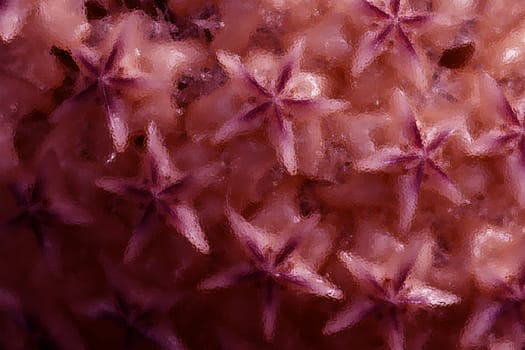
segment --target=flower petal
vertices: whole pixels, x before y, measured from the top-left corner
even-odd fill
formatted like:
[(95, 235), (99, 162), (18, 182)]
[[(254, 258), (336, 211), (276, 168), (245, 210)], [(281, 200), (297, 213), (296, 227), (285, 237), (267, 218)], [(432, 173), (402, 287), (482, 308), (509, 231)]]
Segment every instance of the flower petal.
[(174, 180), (180, 178), (180, 174), (172, 162), (168, 151), (159, 130), (155, 123), (151, 120), (147, 130), (147, 149), (151, 159), (153, 170), (156, 171), (160, 178), (165, 178)]
[(279, 304), (279, 298), (275, 294), (275, 282), (271, 279), (269, 279), (266, 284), (264, 292), (265, 292), (263, 305), (263, 309), (262, 320), (265, 339), (268, 341), (272, 340), (275, 334), (276, 323), (277, 315)]
[(449, 306), (460, 302), (461, 298), (449, 292), (445, 291), (432, 287), (420, 283), (416, 285), (411, 284), (411, 285), (404, 297), (405, 302), (413, 305), (417, 305), (429, 308)]
[(240, 282), (254, 274), (254, 269), (250, 264), (246, 263), (242, 263), (226, 269), (219, 272), (205, 279), (199, 283), (198, 288), (202, 290), (211, 290), (221, 288), (226, 288), (232, 285), (234, 285)]
[(333, 318), (328, 321), (323, 329), (323, 335), (330, 335), (351, 327), (358, 323), (368, 315), (374, 311), (376, 304), (371, 300), (367, 298), (361, 298), (352, 302), (349, 306), (345, 307), (342, 311), (338, 312)]
[(281, 276), (284, 280), (292, 284), (300, 287), (300, 289), (310, 294), (337, 300), (341, 300), (343, 297), (343, 292), (335, 285), (325, 278), (313, 271), (305, 264), (301, 262), (294, 262), (292, 268)]
[(499, 303), (492, 303), (487, 305), (483, 305), (477, 309), (468, 321), (462, 332), (460, 343), (462, 346), (466, 347), (478, 345), (482, 345), (486, 342), (484, 338), (493, 326), (502, 310), (502, 305)]
[(352, 75), (357, 76), (363, 72), (383, 51), (385, 47), (384, 43), (386, 38), (393, 28), (392, 24), (385, 27), (382, 31), (377, 33), (367, 32), (365, 34), (358, 45), (352, 66)]
[(158, 323), (151, 327), (141, 327), (140, 331), (145, 337), (149, 339), (156, 344), (161, 348), (167, 350), (182, 350), (186, 349), (186, 348), (181, 340), (173, 330), (173, 327), (168, 325), (164, 323)]
[[(242, 133), (252, 132), (250, 131), (257, 129), (262, 123), (263, 118), (251, 118), (247, 117), (256, 109), (251, 106), (245, 106), (239, 114), (231, 118), (217, 131), (213, 137), (213, 142), (217, 144), (225, 142)], [(270, 106), (265, 104), (264, 107), (267, 108)], [(259, 109), (258, 112), (262, 112)]]
[(269, 246), (269, 241), (268, 239), (269, 233), (262, 229), (253, 225), (247, 221), (240, 215), (235, 212), (231, 207), (226, 207), (226, 214), (230, 223), (233, 232), (237, 238), (250, 255), (254, 256), (258, 260), (264, 259), (264, 253)]
[(483, 100), (489, 105), (495, 106), (497, 110), (505, 120), (511, 124), (516, 126), (520, 126), (520, 124), (516, 112), (512, 108), (507, 98), (503, 92), (501, 88), (495, 79), (486, 72), (481, 74), (481, 80), (480, 78), (481, 88), (481, 96)]
[(181, 234), (200, 252), (207, 255), (210, 251), (210, 248), (197, 216), (195, 210), (186, 204), (176, 204), (174, 205), (170, 205), (170, 214), (171, 219), (169, 221), (172, 226), (176, 227)]
[(151, 239), (154, 232), (153, 227), (156, 223), (156, 207), (154, 203), (155, 202), (151, 202), (146, 209), (142, 217), (137, 226), (134, 230), (129, 241), (124, 254), (124, 263), (129, 263), (136, 259), (140, 253), (141, 253), (145, 246)]
[(385, 172), (402, 169), (405, 165), (418, 159), (418, 156), (409, 154), (396, 147), (384, 147), (379, 149), (371, 155), (356, 162), (356, 167), (359, 171), (366, 172), (380, 172), (385, 171)]
[(360, 284), (362, 284), (374, 292), (379, 293), (379, 295), (384, 295), (385, 291), (379, 282), (383, 276), (380, 276), (377, 266), (367, 261), (348, 252), (340, 252), (338, 255), (339, 258), (343, 263), (348, 271), (352, 274), (354, 278), (358, 280)]
[(282, 124), (280, 125), (276, 120), (272, 120), (269, 127), (269, 136), (275, 148), (278, 157), (280, 161), (285, 167), (289, 174), (294, 175), (297, 173), (297, 156), (295, 150), (295, 139), (293, 131), (293, 123), (287, 119), (282, 119)]

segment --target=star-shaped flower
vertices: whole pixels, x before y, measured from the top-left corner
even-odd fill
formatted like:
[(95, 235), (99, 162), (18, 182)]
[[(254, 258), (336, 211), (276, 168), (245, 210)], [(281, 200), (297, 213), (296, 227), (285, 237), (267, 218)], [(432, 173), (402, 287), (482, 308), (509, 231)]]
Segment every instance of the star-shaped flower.
[(403, 325), (403, 314), (407, 308), (426, 309), (448, 306), (459, 302), (460, 298), (448, 292), (437, 289), (409, 277), (415, 265), (421, 250), (421, 242), (414, 240), (410, 245), (406, 246), (402, 256), (394, 270), (392, 264), (377, 265), (347, 252), (340, 252), (339, 258), (355, 278), (365, 294), (357, 298), (332, 319), (328, 321), (323, 331), (324, 334), (333, 334), (355, 325), (365, 318), (374, 313), (379, 313), (382, 317), (383, 326), (390, 348), (394, 350), (401, 350), (405, 348)]
[(524, 321), (523, 308), (525, 304), (525, 274), (522, 270), (521, 273), (511, 278), (495, 278), (490, 292), (491, 296), (488, 300), (478, 303), (477, 307), (473, 314), (469, 319), (462, 332), (461, 345), (467, 347), (485, 344), (491, 331), (499, 321), (504, 322), (507, 334), (511, 334), (518, 344), (514, 344), (515, 348), (521, 348), (525, 343)]
[(201, 227), (196, 213), (191, 204), (192, 196), (196, 195), (197, 191), (208, 185), (213, 181), (220, 170), (220, 166), (214, 163), (186, 174), (180, 173), (172, 163), (170, 156), (159, 131), (154, 122), (150, 122), (147, 132), (147, 146), (149, 170), (149, 176), (140, 179), (104, 178), (98, 180), (97, 185), (105, 190), (116, 194), (130, 197), (145, 205), (145, 210), (134, 231), (125, 252), (124, 261), (129, 262), (136, 258), (145, 245), (151, 238), (153, 232), (153, 226), (157, 221), (155, 216), (160, 215), (167, 223), (178, 231), (201, 253), (208, 253), (210, 248)]
[(500, 117), (504, 124), (501, 126), (479, 136), (472, 144), (470, 150), (473, 155), (478, 156), (493, 156), (510, 153), (507, 159), (508, 172), (506, 172), (514, 186), (514, 193), (521, 204), (525, 206), (525, 186), (522, 185), (525, 178), (525, 127), (523, 115), (519, 115), (517, 111), (513, 109), (507, 98), (496, 80), (487, 73), (482, 73), (480, 79), (481, 95), (485, 103), (491, 106), (490, 113), (495, 113)]
[(150, 288), (146, 289), (125, 275), (121, 271), (111, 267), (106, 262), (105, 269), (112, 293), (111, 297), (100, 298), (77, 306), (77, 311), (84, 316), (99, 320), (112, 320), (124, 329), (124, 348), (129, 349), (139, 336), (164, 350), (182, 350), (186, 348), (175, 333), (166, 318), (162, 316), (172, 308), (176, 298), (161, 291)]
[(238, 283), (256, 279), (264, 285), (263, 296), (263, 315), (262, 320), (265, 338), (270, 341), (275, 333), (275, 326), (279, 302), (277, 294), (279, 287), (295, 287), (307, 293), (339, 300), (343, 297), (342, 292), (334, 285), (311, 269), (293, 253), (300, 244), (303, 235), (312, 230), (317, 224), (319, 220), (319, 215), (313, 215), (290, 228), (289, 234), (275, 237), (265, 230), (250, 223), (228, 206), (226, 213), (234, 233), (240, 242), (249, 259), (249, 263), (241, 263), (216, 274), (201, 282), (200, 289), (209, 290), (220, 288), (225, 288)]
[(54, 151), (49, 151), (40, 162), (34, 182), (30, 186), (19, 183), (10, 184), (9, 188), (19, 209), (18, 213), (6, 222), (3, 227), (6, 231), (12, 230), (14, 226), (25, 225), (31, 229), (39, 248), (47, 259), (51, 267), (56, 267), (57, 262), (55, 243), (52, 237), (54, 233), (51, 227), (58, 222), (73, 225), (82, 225), (90, 223), (91, 219), (84, 209), (79, 206), (65, 195), (56, 180), (59, 178), (60, 165)]
[(72, 52), (74, 59), (81, 69), (85, 76), (86, 82), (85, 87), (78, 93), (63, 103), (58, 109), (54, 111), (51, 120), (56, 121), (65, 113), (71, 114), (78, 107), (77, 103), (82, 100), (95, 94), (102, 99), (110, 131), (115, 149), (120, 153), (126, 148), (129, 132), (127, 124), (126, 108), (124, 102), (117, 94), (118, 89), (125, 88), (136, 87), (141, 80), (139, 77), (122, 76), (118, 65), (124, 53), (124, 28), (114, 43), (109, 54), (105, 57), (97, 60), (96, 56), (92, 51), (85, 47), (78, 48)]
[(455, 131), (450, 129), (441, 130), (429, 136), (425, 143), (408, 100), (404, 93), (398, 90), (394, 94), (394, 104), (399, 110), (407, 128), (407, 134), (409, 141), (408, 150), (402, 150), (396, 147), (384, 147), (371, 156), (359, 161), (357, 165), (358, 169), (364, 171), (391, 171), (400, 169), (406, 173), (400, 176), (399, 189), (400, 211), (400, 227), (403, 232), (408, 230), (415, 214), (421, 186), (426, 174), (432, 176), (439, 184), (440, 190), (452, 200), (456, 202), (460, 202), (461, 194), (437, 160), (438, 151)]
[[(347, 104), (341, 101), (328, 99), (319, 96), (319, 91), (312, 91), (310, 95), (301, 96), (293, 92), (292, 82), (294, 77), (298, 72), (300, 60), (303, 52), (304, 40), (298, 40), (292, 47), (282, 61), (280, 70), (273, 76), (263, 78), (251, 72), (242, 64), (239, 56), (229, 54), (221, 51), (217, 52), (217, 58), (232, 78), (240, 79), (245, 85), (257, 95), (258, 100), (256, 104), (243, 109), (239, 114), (228, 121), (215, 135), (215, 142), (223, 142), (242, 132), (250, 131), (259, 126), (263, 120), (268, 124), (267, 133), (276, 150), (278, 157), (289, 173), (294, 175), (297, 171), (297, 161), (292, 121), (287, 118), (295, 107), (309, 108), (322, 113), (330, 113), (344, 108)], [(267, 79), (265, 83), (261, 81)]]
[(407, 54), (407, 66), (416, 68), (418, 76), (423, 75), (421, 64), (413, 44), (407, 32), (411, 27), (422, 25), (428, 21), (430, 17), (428, 15), (414, 14), (410, 11), (404, 11), (399, 0), (389, 0), (389, 8), (381, 9), (367, 0), (360, 0), (365, 10), (380, 21), (384, 23), (380, 31), (375, 33), (371, 32), (367, 32), (359, 44), (352, 67), (352, 73), (357, 76), (366, 69), (385, 49), (389, 38), (394, 36)]

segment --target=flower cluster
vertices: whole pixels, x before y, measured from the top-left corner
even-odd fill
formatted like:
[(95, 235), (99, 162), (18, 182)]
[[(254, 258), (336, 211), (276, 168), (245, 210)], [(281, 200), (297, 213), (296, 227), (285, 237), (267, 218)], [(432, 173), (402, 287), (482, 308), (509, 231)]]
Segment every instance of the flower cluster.
[(525, 228), (524, 214), (525, 198), (525, 3), (512, 0), (249, 0), (0, 0), (0, 259), (0, 347), (8, 349), (132, 349), (373, 349), (452, 348), (521, 349), (525, 344)]

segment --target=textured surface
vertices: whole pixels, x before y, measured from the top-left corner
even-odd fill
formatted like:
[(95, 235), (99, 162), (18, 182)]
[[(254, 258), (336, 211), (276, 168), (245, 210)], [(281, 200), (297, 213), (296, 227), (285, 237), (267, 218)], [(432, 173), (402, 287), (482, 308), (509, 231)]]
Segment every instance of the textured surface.
[(522, 349), (525, 344), (525, 224), (523, 217), (525, 202), (525, 2), (509, 0), (0, 0), (0, 315), (0, 347), (7, 349), (430, 349)]

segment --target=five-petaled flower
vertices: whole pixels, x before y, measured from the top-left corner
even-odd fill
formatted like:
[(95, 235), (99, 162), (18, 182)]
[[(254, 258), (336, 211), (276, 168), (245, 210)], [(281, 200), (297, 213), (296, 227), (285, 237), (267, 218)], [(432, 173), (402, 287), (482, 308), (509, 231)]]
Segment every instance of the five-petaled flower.
[(163, 315), (171, 309), (176, 301), (173, 296), (152, 288), (146, 289), (115, 268), (105, 261), (105, 269), (113, 296), (96, 299), (76, 305), (76, 311), (85, 316), (98, 320), (111, 320), (123, 328), (124, 332), (124, 349), (132, 348), (134, 342), (141, 338), (147, 340), (162, 349), (169, 350), (183, 350), (185, 347)]
[(496, 80), (487, 73), (482, 73), (480, 79), (481, 95), (484, 99), (486, 104), (489, 104), (490, 111), (498, 115), (504, 123), (501, 128), (496, 128), (483, 134), (473, 141), (470, 150), (471, 154), (477, 156), (492, 156), (499, 155), (510, 152), (507, 158), (508, 175), (509, 179), (513, 186), (513, 193), (521, 205), (525, 205), (525, 187), (523, 184), (525, 177), (525, 122), (522, 117), (511, 105)]
[(102, 178), (97, 181), (97, 185), (107, 191), (120, 195), (131, 197), (145, 205), (145, 210), (134, 231), (125, 252), (124, 261), (129, 262), (136, 258), (147, 242), (151, 239), (151, 235), (154, 231), (152, 226), (157, 222), (156, 214), (162, 216), (168, 224), (176, 229), (201, 253), (208, 253), (210, 249), (196, 214), (190, 203), (197, 190), (201, 189), (213, 181), (220, 170), (220, 165), (215, 163), (185, 174), (178, 171), (172, 162), (156, 124), (152, 122), (148, 125), (147, 136), (147, 144), (149, 177), (137, 179), (115, 178)]
[(407, 56), (408, 61), (406, 67), (411, 67), (415, 69), (419, 79), (423, 76), (421, 64), (413, 44), (407, 33), (407, 28), (418, 25), (422, 25), (429, 20), (429, 15), (416, 15), (411, 13), (407, 14), (403, 11), (400, 0), (389, 0), (389, 9), (383, 10), (376, 6), (368, 0), (360, 0), (362, 5), (366, 11), (385, 24), (377, 33), (369, 32), (364, 35), (357, 49), (356, 55), (352, 67), (352, 74), (357, 75), (364, 71), (386, 48), (387, 39), (392, 35), (396, 36), (403, 48)]
[(522, 348), (525, 344), (525, 340), (523, 308), (525, 304), (525, 272), (523, 270), (515, 276), (503, 278), (494, 278), (491, 293), (491, 298), (478, 303), (477, 307), (462, 331), (461, 346), (468, 347), (486, 344), (491, 331), (497, 325), (499, 320), (505, 325), (506, 333), (511, 334), (516, 343), (513, 348)]
[(355, 325), (368, 316), (376, 312), (382, 315), (383, 325), (387, 338), (387, 342), (392, 350), (401, 350), (405, 348), (405, 344), (402, 318), (404, 312), (410, 308), (421, 309), (448, 306), (459, 302), (460, 298), (451, 293), (434, 288), (414, 279), (410, 276), (417, 261), (422, 247), (421, 241), (413, 240), (405, 249), (394, 271), (392, 264), (377, 265), (347, 252), (339, 252), (339, 258), (355, 278), (365, 294), (357, 298), (327, 323), (323, 331), (324, 334), (333, 334)]
[(65, 196), (64, 189), (59, 187), (64, 185), (57, 182), (60, 177), (58, 173), (60, 166), (56, 155), (53, 151), (49, 151), (42, 158), (33, 184), (27, 185), (20, 183), (13, 183), (9, 187), (19, 209), (17, 213), (3, 225), (3, 229), (7, 231), (12, 229), (16, 226), (25, 225), (31, 229), (39, 248), (50, 265), (55, 270), (58, 266), (56, 244), (59, 244), (54, 237), (54, 231), (50, 228), (57, 223), (62, 223), (72, 225), (84, 225), (92, 222), (89, 214), (73, 200)]
[(126, 108), (124, 102), (117, 94), (119, 88), (128, 88), (137, 86), (140, 81), (139, 77), (122, 76), (118, 64), (123, 55), (124, 41), (124, 33), (121, 33), (117, 38), (111, 49), (110, 53), (104, 58), (100, 58), (97, 63), (94, 53), (86, 47), (82, 47), (72, 51), (73, 57), (85, 75), (86, 79), (85, 85), (80, 92), (64, 102), (51, 116), (51, 120), (57, 121), (63, 114), (72, 112), (78, 102), (94, 94), (98, 94), (102, 99), (105, 110), (108, 125), (114, 146), (117, 151), (121, 152), (125, 150), (127, 144), (129, 131), (127, 124)]
[(399, 196), (400, 204), (400, 227), (402, 231), (406, 231), (410, 228), (417, 206), (420, 190), (425, 174), (432, 175), (439, 184), (440, 190), (450, 199), (457, 203), (462, 199), (459, 191), (436, 159), (438, 151), (454, 132), (454, 130), (448, 129), (440, 130), (433, 135), (429, 135), (425, 143), (407, 98), (404, 93), (398, 90), (394, 94), (394, 103), (399, 110), (401, 117), (405, 122), (409, 141), (409, 150), (402, 150), (396, 147), (386, 147), (382, 148), (372, 155), (361, 160), (357, 164), (358, 169), (364, 171), (389, 171), (401, 169), (407, 173), (400, 176)]
[(218, 288), (225, 288), (243, 281), (257, 280), (263, 283), (263, 321), (264, 335), (267, 340), (271, 340), (275, 332), (275, 326), (279, 301), (276, 295), (278, 288), (287, 286), (297, 288), (307, 293), (340, 300), (343, 296), (342, 292), (334, 285), (311, 269), (294, 254), (302, 239), (303, 235), (311, 231), (317, 224), (320, 218), (318, 214), (314, 214), (301, 222), (293, 224), (289, 229), (288, 234), (280, 236), (280, 239), (261, 228), (254, 226), (228, 206), (226, 213), (234, 233), (240, 242), (250, 261), (246, 263), (241, 263), (216, 274), (201, 282), (200, 288), (204, 290), (210, 290)]
[(216, 142), (223, 142), (244, 131), (250, 131), (259, 126), (262, 120), (268, 123), (267, 134), (275, 148), (279, 159), (289, 173), (293, 175), (297, 172), (297, 161), (292, 121), (285, 117), (296, 107), (310, 108), (320, 113), (328, 113), (343, 109), (347, 104), (337, 100), (328, 99), (318, 96), (319, 91), (314, 91), (309, 95), (301, 96), (293, 92), (293, 76), (298, 72), (300, 60), (303, 52), (304, 40), (298, 40), (283, 59), (280, 70), (274, 77), (268, 77), (268, 83), (263, 83), (262, 78), (251, 72), (242, 64), (239, 56), (229, 54), (221, 51), (216, 54), (219, 61), (229, 74), (231, 78), (236, 78), (242, 81), (257, 94), (259, 100), (256, 104), (241, 110), (240, 114), (233, 117), (220, 128), (214, 137)]

